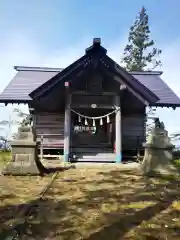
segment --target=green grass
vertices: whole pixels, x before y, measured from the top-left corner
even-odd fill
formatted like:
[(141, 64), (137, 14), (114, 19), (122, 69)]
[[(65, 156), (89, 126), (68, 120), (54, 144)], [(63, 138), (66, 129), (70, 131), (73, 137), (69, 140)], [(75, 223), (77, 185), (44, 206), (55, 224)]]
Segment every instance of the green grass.
[(0, 167), (1, 169), (4, 165), (5, 166), (6, 163), (10, 160), (11, 156), (11, 152), (0, 152)]

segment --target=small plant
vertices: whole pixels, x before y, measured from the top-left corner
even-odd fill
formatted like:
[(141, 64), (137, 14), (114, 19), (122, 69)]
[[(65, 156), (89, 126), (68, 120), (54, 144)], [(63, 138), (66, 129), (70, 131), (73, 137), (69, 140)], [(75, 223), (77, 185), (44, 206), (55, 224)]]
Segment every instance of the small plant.
[(176, 148), (175, 150), (174, 148), (173, 155), (174, 160), (179, 160), (180, 158), (180, 149), (178, 148)]
[(11, 158), (11, 152), (9, 151), (1, 151), (0, 154), (0, 167), (2, 166), (6, 166), (4, 165), (8, 163), (8, 162)]
[(57, 159), (60, 160), (60, 152), (58, 152), (58, 156)]
[(62, 155), (59, 151), (58, 154), (57, 160), (62, 161)]
[(178, 167), (180, 167), (180, 159), (177, 159), (173, 161), (174, 165)]

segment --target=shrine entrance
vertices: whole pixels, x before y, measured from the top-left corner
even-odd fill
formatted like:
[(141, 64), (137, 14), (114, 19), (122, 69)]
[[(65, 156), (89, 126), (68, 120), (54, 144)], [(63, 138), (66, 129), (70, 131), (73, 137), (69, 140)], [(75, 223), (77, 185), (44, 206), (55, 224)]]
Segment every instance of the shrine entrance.
[(100, 152), (106, 149), (110, 150), (110, 148), (113, 153), (114, 137), (114, 120), (115, 110), (111, 109), (105, 110), (107, 109), (96, 109), (90, 108), (92, 109), (73, 109), (71, 115), (72, 126), (71, 139), (71, 146), (74, 148), (82, 148), (95, 149), (98, 151), (98, 148)]

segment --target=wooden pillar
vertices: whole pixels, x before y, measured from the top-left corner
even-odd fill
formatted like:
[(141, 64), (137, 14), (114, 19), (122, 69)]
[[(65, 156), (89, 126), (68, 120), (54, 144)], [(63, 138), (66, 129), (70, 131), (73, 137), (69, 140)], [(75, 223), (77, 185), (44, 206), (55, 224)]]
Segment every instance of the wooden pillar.
[(44, 155), (43, 151), (44, 153), (43, 148), (43, 141), (44, 143), (43, 135), (41, 135), (40, 140), (40, 159), (42, 163), (43, 159), (43, 153)]
[(122, 143), (121, 136), (122, 138), (121, 129), (121, 117), (120, 100), (120, 96), (115, 96), (115, 107), (117, 111), (116, 110), (115, 123), (115, 141), (116, 157), (116, 162), (119, 163), (122, 161)]
[(66, 90), (66, 94), (65, 111), (64, 128), (64, 161), (67, 162), (69, 161), (70, 153), (70, 137), (71, 121), (71, 108), (70, 110), (71, 104), (71, 97), (69, 89), (69, 84), (67, 81), (65, 84)]
[(33, 141), (36, 141), (37, 140), (36, 131), (36, 116), (37, 114), (34, 108), (29, 107), (29, 112), (31, 116), (32, 120), (31, 124), (33, 136)]

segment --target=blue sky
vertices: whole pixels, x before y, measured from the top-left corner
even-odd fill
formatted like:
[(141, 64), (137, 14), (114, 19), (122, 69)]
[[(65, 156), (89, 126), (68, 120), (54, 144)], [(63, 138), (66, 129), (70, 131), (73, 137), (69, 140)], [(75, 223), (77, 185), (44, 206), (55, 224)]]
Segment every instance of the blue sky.
[[(152, 33), (152, 38), (156, 41), (156, 46), (161, 48), (164, 51), (161, 57), (163, 64), (162, 70), (164, 71), (163, 78), (174, 91), (180, 96), (180, 86), (179, 82), (180, 76), (180, 33), (179, 29), (180, 17), (179, 11), (180, 7), (180, 0), (145, 0), (131, 0), (127, 1), (121, 0), (93, 0), (89, 1), (85, 0), (34, 0), (28, 1), (20, 0), (16, 1), (12, 0), (0, 0), (0, 38), (1, 42), (0, 47), (0, 90), (1, 92), (14, 75), (13, 65), (19, 65), (65, 67), (84, 53), (84, 49), (91, 45), (93, 37), (101, 37), (103, 45), (107, 48), (109, 56), (118, 62), (120, 61), (120, 56), (127, 41), (128, 30), (143, 5), (146, 7), (149, 15), (149, 22)], [(159, 109), (158, 114), (164, 122), (170, 132), (180, 130), (179, 122), (180, 110), (173, 110)], [(0, 119), (8, 118), (11, 108), (0, 108)]]

